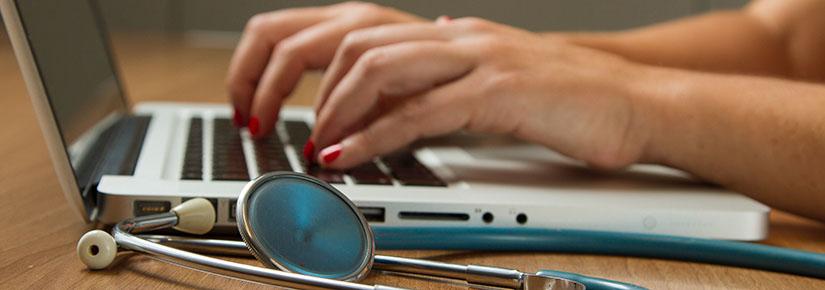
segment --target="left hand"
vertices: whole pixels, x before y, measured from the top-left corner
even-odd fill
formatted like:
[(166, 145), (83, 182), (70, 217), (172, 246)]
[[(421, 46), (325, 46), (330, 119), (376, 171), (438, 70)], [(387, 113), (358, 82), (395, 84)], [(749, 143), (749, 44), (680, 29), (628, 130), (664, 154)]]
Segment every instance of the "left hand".
[(561, 153), (603, 168), (619, 168), (640, 160), (647, 137), (644, 110), (627, 90), (638, 66), (613, 55), (564, 43), (559, 40), (474, 18), (434, 23), (393, 24), (352, 31), (339, 47), (322, 83), (317, 105), (317, 121), (311, 139), (321, 150), (317, 157), (319, 163), (328, 168), (347, 168), (402, 147), (420, 138), (444, 134), (463, 129), (471, 131), (508, 134), (544, 145)]

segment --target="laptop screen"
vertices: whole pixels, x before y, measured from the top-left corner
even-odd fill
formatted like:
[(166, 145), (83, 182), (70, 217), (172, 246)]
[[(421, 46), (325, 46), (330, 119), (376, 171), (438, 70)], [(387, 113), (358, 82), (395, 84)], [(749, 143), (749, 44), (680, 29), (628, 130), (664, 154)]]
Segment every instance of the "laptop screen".
[(121, 90), (108, 49), (108, 44), (100, 21), (96, 4), (93, 0), (18, 0), (16, 4), (22, 24), (50, 105), (59, 129), (81, 191), (88, 179), (82, 169), (88, 166), (83, 161), (100, 134), (113, 124), (128, 109)]

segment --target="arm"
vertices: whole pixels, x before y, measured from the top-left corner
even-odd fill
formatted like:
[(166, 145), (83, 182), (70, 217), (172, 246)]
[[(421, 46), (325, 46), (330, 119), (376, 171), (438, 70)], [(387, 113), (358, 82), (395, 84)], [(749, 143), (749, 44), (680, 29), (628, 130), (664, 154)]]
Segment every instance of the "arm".
[(646, 68), (633, 93), (641, 98), (645, 112), (653, 114), (647, 125), (654, 128), (640, 129), (651, 133), (641, 161), (668, 165), (691, 172), (703, 178), (748, 195), (773, 207), (820, 220), (825, 222), (825, 147), (825, 87), (820, 85), (759, 77), (731, 76), (656, 68)]
[(651, 26), (621, 32), (607, 33), (595, 33), (547, 34), (552, 36), (559, 37), (576, 44), (618, 54), (630, 60), (647, 64), (717, 72), (769, 75), (809, 80), (825, 80), (825, 45), (825, 38), (821, 38), (821, 30), (825, 25), (825, 18), (820, 17), (825, 9), (825, 1), (809, 0), (779, 1), (755, 1), (741, 10), (712, 13)]

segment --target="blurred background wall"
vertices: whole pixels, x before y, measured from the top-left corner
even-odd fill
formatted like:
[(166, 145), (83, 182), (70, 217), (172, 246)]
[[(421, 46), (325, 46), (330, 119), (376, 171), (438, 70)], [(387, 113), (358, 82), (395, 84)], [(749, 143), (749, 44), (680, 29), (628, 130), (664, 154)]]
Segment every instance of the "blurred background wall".
[[(449, 15), (453, 17), (477, 16), (535, 31), (552, 30), (614, 30), (628, 28), (699, 13), (710, 10), (735, 8), (745, 4), (747, 0), (525, 0), (515, 1), (493, 0), (405, 0), (383, 0), (373, 2), (394, 7), (433, 19), (440, 15)], [(99, 0), (109, 25), (115, 30), (158, 30), (172, 32), (239, 32), (248, 18), (256, 13), (290, 7), (330, 4), (339, 1), (305, 0), (278, 1), (274, 0)]]

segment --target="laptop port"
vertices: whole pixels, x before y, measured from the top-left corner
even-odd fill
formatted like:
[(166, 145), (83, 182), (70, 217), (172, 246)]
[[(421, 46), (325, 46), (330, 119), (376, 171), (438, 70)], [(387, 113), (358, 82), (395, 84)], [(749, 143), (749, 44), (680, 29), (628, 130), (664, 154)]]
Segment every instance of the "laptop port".
[(522, 224), (522, 225), (526, 223), (528, 219), (526, 214), (522, 213), (520, 213), (516, 216), (516, 220), (518, 224)]
[(171, 203), (168, 201), (146, 201), (138, 200), (133, 202), (133, 216), (137, 217), (168, 212), (171, 208)]
[(483, 222), (488, 224), (491, 223), (494, 219), (493, 213), (487, 212), (483, 214), (482, 217)]
[(398, 214), (400, 219), (418, 220), (439, 221), (466, 221), (470, 219), (469, 214), (463, 213), (453, 213), (431, 212), (419, 212), (403, 211)]
[(385, 221), (385, 209), (378, 207), (359, 207), (359, 210), (368, 222), (377, 223)]
[(236, 209), (237, 205), (237, 200), (233, 200), (235, 199), (229, 201), (229, 203), (228, 210), (229, 208), (228, 215), (228, 220), (231, 222), (235, 222), (237, 217), (237, 213)]

